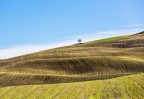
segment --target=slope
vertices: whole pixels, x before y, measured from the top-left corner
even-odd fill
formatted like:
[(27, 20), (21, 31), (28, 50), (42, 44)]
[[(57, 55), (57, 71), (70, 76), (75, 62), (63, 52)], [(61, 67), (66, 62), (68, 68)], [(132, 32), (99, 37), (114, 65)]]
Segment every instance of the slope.
[(47, 84), (60, 83), (77, 82), (84, 81), (97, 80), (101, 80), (119, 77), (129, 75), (135, 74), (139, 73), (144, 72), (144, 38), (144, 34), (140, 33), (140, 34), (121, 37), (115, 38), (117, 39), (105, 40), (100, 42), (94, 41), (90, 43), (78, 44), (70, 46), (63, 47), (50, 50), (47, 50), (31, 54), (13, 58), (0, 61), (0, 86), (11, 86), (35, 84)]
[(144, 73), (140, 74), (137, 74), (129, 76), (120, 77), (112, 79), (106, 80), (101, 80), (82, 82), (70, 83), (52, 84), (33, 85), (17, 86), (4, 87), (0, 87), (0, 98), (3, 99), (143, 99), (144, 97)]

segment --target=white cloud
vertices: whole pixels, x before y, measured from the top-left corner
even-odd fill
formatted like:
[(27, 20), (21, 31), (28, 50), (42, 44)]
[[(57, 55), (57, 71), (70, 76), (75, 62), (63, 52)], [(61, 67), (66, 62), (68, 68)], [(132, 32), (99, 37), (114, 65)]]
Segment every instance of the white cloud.
[(129, 28), (141, 27), (144, 27), (144, 24), (136, 23), (135, 24), (131, 24), (124, 27)]
[(20, 46), (9, 48), (4, 49), (0, 49), (0, 59), (4, 59), (18, 56), (27, 54), (36, 52), (40, 51), (54, 48), (63, 46), (67, 46), (75, 43), (71, 41), (65, 41), (67, 42), (63, 42), (56, 44), (41, 45), (26, 45)]
[(40, 51), (43, 50), (54, 48), (63, 46), (67, 46), (73, 44), (74, 44), (78, 41), (76, 40), (80, 38), (85, 42), (93, 40), (105, 38), (110, 37), (123, 35), (127, 35), (137, 33), (143, 31), (144, 29), (122, 29), (124, 30), (119, 30), (107, 31), (92, 33), (83, 35), (79, 35), (74, 37), (67, 41), (65, 41), (58, 43), (53, 44), (41, 45), (26, 45), (14, 47), (12, 48), (0, 49), (0, 59), (4, 59), (18, 56), (27, 54)]
[(79, 38), (83, 39), (84, 43), (85, 42), (98, 39), (108, 38), (109, 37), (120, 36), (133, 34), (143, 31), (144, 29), (140, 28), (136, 28), (138, 29), (122, 29), (118, 30), (106, 31), (98, 32), (84, 35), (81, 35), (74, 37), (78, 39)]

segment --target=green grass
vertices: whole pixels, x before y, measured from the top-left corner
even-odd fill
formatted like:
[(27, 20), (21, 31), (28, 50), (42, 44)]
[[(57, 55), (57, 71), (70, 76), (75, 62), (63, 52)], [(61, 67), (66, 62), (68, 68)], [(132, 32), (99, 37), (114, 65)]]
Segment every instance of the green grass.
[(138, 74), (130, 76), (121, 77), (113, 79), (106, 80), (102, 80), (96, 81), (98, 80), (92, 81), (83, 82), (69, 83), (53, 84), (49, 84), (43, 85), (45, 84), (39, 85), (31, 85), (19, 86), (1, 87), (0, 90), (0, 98), (3, 99), (70, 99), (68, 98), (77, 99), (143, 99), (144, 95), (144, 91), (143, 86), (144, 88), (144, 83), (143, 78), (144, 80), (144, 74), (142, 73), (143, 74)]

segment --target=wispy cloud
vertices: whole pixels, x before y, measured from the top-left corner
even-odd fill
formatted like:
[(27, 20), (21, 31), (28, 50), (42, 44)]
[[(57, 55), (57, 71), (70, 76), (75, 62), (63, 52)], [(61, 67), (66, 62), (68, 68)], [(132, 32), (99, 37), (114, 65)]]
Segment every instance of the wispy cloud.
[(107, 31), (92, 33), (87, 34), (83, 35), (78, 35), (74, 37), (69, 39), (69, 40), (58, 43), (53, 44), (39, 45), (26, 45), (14, 47), (12, 48), (0, 49), (0, 59), (4, 59), (18, 56), (27, 54), (40, 51), (43, 50), (50, 49), (58, 47), (71, 45), (76, 43), (78, 41), (76, 40), (80, 38), (85, 42), (93, 40), (105, 38), (110, 37), (123, 35), (127, 35), (137, 33), (143, 31), (144, 29), (140, 28), (136, 28), (138, 29), (125, 29), (117, 30)]
[(133, 29), (121, 29), (117, 30), (105, 31), (92, 33), (83, 35), (76, 36), (75, 38), (78, 38), (76, 39), (81, 38), (82, 38), (84, 42), (85, 42), (93, 40), (106, 38), (111, 37), (118, 36), (127, 35), (134, 34), (139, 32), (144, 31), (144, 28), (135, 28)]
[(63, 46), (67, 46), (75, 43), (72, 41), (66, 41), (64, 42), (63, 42), (55, 44), (40, 45), (23, 45), (15, 47), (3, 49), (0, 49), (0, 59), (4, 59), (18, 56), (27, 54), (36, 52), (40, 51), (54, 48)]
[(134, 23), (136, 24), (131, 24), (124, 27), (128, 28), (133, 28), (144, 27), (144, 24), (138, 23)]

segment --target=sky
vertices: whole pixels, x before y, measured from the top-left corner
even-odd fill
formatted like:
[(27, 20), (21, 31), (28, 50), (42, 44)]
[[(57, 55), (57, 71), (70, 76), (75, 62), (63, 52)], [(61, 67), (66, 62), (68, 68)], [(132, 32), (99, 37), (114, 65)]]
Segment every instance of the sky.
[(55, 47), (64, 46), (76, 43), (77, 39), (81, 38), (85, 42), (91, 40), (99, 39), (107, 37), (122, 35), (126, 35), (136, 33), (144, 30), (144, 0), (0, 0), (0, 59), (8, 58), (17, 56), (30, 53), (35, 52), (46, 49), (55, 48)]

